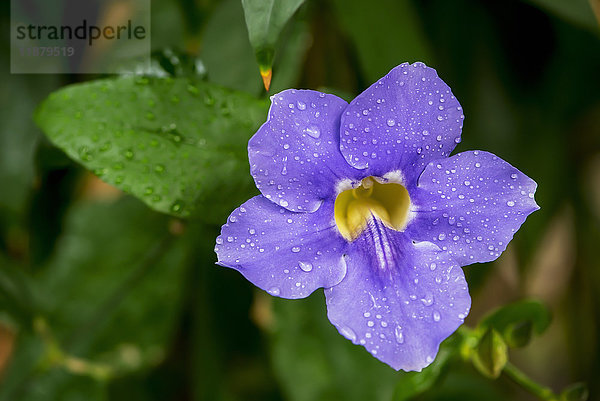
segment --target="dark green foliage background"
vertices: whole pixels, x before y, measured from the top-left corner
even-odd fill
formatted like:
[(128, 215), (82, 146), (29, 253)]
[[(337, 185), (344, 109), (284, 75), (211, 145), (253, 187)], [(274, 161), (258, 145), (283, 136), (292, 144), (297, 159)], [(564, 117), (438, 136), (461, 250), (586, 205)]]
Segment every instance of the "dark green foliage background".
[[(591, 6), (596, 0), (510, 0), (499, 2), (468, 0), (306, 0), (287, 24), (256, 33), (251, 46), (241, 0), (152, 0), (153, 75), (145, 78), (60, 75), (10, 75), (9, 70), (9, 2), (2, 2), (0, 125), (0, 352), (11, 357), (0, 361), (0, 400), (192, 400), (203, 401), (266, 400), (318, 401), (353, 400), (527, 400), (533, 398), (506, 378), (486, 379), (458, 357), (454, 337), (445, 342), (434, 365), (420, 374), (394, 371), (340, 336), (327, 319), (321, 290), (304, 300), (288, 301), (266, 296), (233, 271), (215, 266), (214, 239), (229, 212), (257, 192), (249, 175), (246, 148), (248, 139), (266, 118), (269, 101), (257, 69), (265, 50), (274, 51), (272, 93), (291, 87), (318, 89), (351, 99), (400, 62), (423, 61), (437, 70), (462, 104), (466, 117), (459, 151), (484, 148), (511, 162), (539, 183), (536, 198), (542, 209), (531, 216), (498, 262), (465, 267), (474, 304), (467, 323), (474, 328), (487, 311), (512, 301), (534, 296), (549, 307), (553, 321), (539, 302), (525, 302), (488, 318), (483, 324), (508, 336), (511, 320), (532, 319), (533, 340), (526, 348), (511, 350), (510, 361), (557, 392), (573, 381), (587, 381), (592, 399), (600, 399), (600, 264), (597, 252), (600, 236), (600, 30)], [(65, 354), (91, 363), (101, 373), (65, 368), (52, 359), (52, 343)], [(124, 192), (98, 187), (96, 176)]]

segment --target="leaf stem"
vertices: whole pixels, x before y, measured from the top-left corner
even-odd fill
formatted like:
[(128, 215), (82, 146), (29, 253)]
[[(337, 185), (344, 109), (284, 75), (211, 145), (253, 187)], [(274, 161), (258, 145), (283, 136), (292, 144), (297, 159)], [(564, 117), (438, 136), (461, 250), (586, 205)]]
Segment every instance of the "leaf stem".
[(522, 371), (508, 361), (504, 367), (503, 372), (516, 383), (537, 397), (541, 400), (550, 401), (558, 401), (559, 397), (550, 388), (537, 383), (530, 378)]

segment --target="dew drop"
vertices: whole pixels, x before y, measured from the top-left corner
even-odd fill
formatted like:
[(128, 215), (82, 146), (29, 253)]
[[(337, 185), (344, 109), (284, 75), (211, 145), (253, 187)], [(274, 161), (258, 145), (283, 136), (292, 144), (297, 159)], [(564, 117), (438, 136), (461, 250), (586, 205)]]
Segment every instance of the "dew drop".
[(345, 326), (340, 329), (340, 333), (345, 337), (354, 342), (356, 341), (356, 335), (354, 331), (350, 328)]
[(312, 271), (313, 267), (313, 265), (312, 264), (307, 262), (301, 262), (303, 261), (299, 262), (299, 266), (304, 272), (308, 272)]
[(305, 133), (311, 137), (316, 139), (320, 137), (320, 129), (316, 126), (310, 126), (305, 129)]
[(438, 311), (434, 311), (433, 314), (433, 320), (437, 322), (440, 321), (441, 317), (440, 313)]
[(394, 329), (395, 338), (397, 343), (402, 344), (404, 343), (404, 336), (402, 332), (402, 330), (400, 326), (396, 326), (395, 331)]
[(199, 89), (195, 86), (190, 84), (187, 87), (188, 92), (194, 95), (197, 95), (199, 93)]
[(421, 302), (426, 306), (431, 306), (433, 303), (433, 297), (431, 294), (427, 294), (424, 298), (421, 298)]
[(268, 293), (272, 295), (277, 296), (280, 294), (280, 289), (276, 287), (273, 287), (268, 290)]
[(291, 248), (291, 250), (293, 253), (297, 253), (300, 252), (301, 248), (297, 246), (295, 246)]

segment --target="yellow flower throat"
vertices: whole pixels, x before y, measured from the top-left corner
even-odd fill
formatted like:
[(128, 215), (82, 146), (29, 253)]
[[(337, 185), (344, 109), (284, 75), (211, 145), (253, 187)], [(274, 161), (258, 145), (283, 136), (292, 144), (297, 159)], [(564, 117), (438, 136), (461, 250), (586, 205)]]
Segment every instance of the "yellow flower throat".
[(350, 241), (355, 240), (367, 226), (370, 219), (375, 217), (382, 221), (385, 226), (397, 231), (402, 231), (406, 226), (410, 203), (410, 197), (405, 187), (397, 183), (380, 183), (373, 177), (365, 177), (358, 187), (341, 192), (336, 199), (334, 207), (334, 215), (336, 224), (343, 237)]

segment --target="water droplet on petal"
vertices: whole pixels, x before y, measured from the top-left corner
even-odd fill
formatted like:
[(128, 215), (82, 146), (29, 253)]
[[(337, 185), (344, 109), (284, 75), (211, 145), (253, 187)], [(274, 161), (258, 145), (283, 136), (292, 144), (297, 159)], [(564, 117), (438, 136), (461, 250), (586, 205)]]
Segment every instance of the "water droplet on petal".
[(299, 262), (299, 266), (304, 272), (308, 272), (312, 271), (313, 267), (313, 265), (312, 264), (307, 262), (301, 262), (303, 261)]
[(395, 338), (397, 343), (402, 344), (404, 343), (404, 336), (402, 332), (402, 330), (400, 326), (396, 326), (395, 331), (394, 329)]
[(272, 295), (277, 296), (280, 294), (280, 289), (276, 287), (273, 287), (268, 290), (268, 293)]
[(320, 137), (320, 129), (316, 126), (309, 126), (304, 130), (306, 134), (310, 136), (311, 137), (316, 139)]
[(343, 327), (340, 329), (340, 333), (345, 337), (354, 342), (356, 341), (356, 335), (354, 331), (351, 328), (347, 327)]
[(421, 298), (421, 302), (426, 306), (431, 306), (433, 303), (433, 297), (431, 294), (427, 294), (424, 298)]

